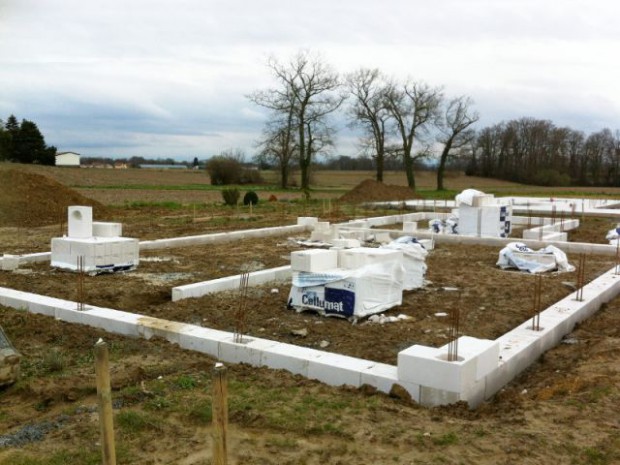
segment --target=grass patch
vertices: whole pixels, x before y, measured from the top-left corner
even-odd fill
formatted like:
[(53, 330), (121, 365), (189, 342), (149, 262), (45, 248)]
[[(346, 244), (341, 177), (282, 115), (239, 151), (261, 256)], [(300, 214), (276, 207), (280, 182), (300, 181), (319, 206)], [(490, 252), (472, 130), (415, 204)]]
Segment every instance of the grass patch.
[(586, 464), (591, 465), (605, 465), (609, 463), (609, 459), (608, 454), (604, 451), (598, 448), (592, 447), (588, 447), (583, 450), (583, 456)]
[(433, 443), (436, 445), (441, 446), (453, 445), (459, 443), (457, 434), (453, 432), (449, 432), (433, 439)]
[(211, 399), (202, 399), (192, 405), (191, 404), (186, 413), (190, 419), (198, 424), (205, 425), (210, 424), (212, 420), (212, 403)]
[(50, 373), (61, 373), (66, 370), (67, 364), (67, 360), (65, 354), (59, 349), (55, 348), (45, 353), (42, 360), (42, 368), (45, 372)]
[[(62, 450), (55, 452), (42, 458), (25, 453), (18, 452), (0, 460), (0, 465), (64, 465), (68, 464), (83, 465), (97, 465), (101, 464), (101, 453), (100, 449), (91, 449), (81, 448), (76, 451)], [(133, 463), (135, 458), (126, 448), (121, 445), (116, 447), (116, 457), (118, 463)]]
[(116, 424), (120, 431), (126, 434), (131, 435), (149, 430), (159, 429), (158, 422), (153, 416), (146, 413), (134, 410), (123, 410), (118, 413), (115, 418)]
[(176, 379), (175, 384), (178, 387), (185, 390), (191, 389), (195, 388), (198, 384), (198, 381), (190, 375), (181, 375)]

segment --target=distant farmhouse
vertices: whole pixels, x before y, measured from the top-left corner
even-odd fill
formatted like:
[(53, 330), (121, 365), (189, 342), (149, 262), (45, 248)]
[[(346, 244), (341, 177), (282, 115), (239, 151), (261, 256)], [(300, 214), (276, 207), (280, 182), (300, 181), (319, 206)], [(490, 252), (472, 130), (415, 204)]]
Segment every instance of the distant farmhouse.
[(80, 167), (80, 154), (73, 152), (59, 152), (55, 158), (55, 165), (59, 166)]

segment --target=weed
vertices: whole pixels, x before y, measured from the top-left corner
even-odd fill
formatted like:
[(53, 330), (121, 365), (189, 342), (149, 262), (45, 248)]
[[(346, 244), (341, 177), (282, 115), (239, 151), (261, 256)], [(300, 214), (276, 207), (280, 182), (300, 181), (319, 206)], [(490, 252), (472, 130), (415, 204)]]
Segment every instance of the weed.
[(60, 349), (55, 348), (50, 351), (46, 352), (43, 358), (42, 363), (42, 367), (45, 372), (50, 373), (61, 373), (66, 369), (67, 363), (65, 355)]
[(169, 410), (173, 406), (173, 402), (167, 398), (159, 395), (149, 400), (145, 403), (145, 408), (149, 410), (157, 411), (164, 410)]
[(586, 463), (590, 465), (606, 465), (609, 461), (606, 452), (598, 448), (588, 447), (583, 450), (583, 454), (586, 460)]
[(186, 390), (191, 389), (196, 387), (198, 383), (191, 375), (182, 375), (177, 379), (175, 384), (180, 388)]
[(210, 399), (206, 399), (200, 401), (195, 404), (191, 405), (187, 413), (190, 419), (200, 424), (210, 424), (212, 420), (212, 403)]
[(119, 412), (116, 416), (116, 423), (121, 431), (126, 434), (133, 434), (147, 430), (158, 429), (157, 421), (152, 417), (145, 413), (133, 410), (126, 410)]
[(433, 438), (433, 443), (436, 445), (440, 446), (453, 445), (458, 443), (458, 437), (455, 432), (450, 432), (436, 438)]

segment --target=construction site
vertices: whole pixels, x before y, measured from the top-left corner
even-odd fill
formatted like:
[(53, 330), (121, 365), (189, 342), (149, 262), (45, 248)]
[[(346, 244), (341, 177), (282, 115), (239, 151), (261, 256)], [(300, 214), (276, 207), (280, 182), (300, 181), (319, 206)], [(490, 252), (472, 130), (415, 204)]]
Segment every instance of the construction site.
[(92, 350), (99, 337), (111, 343), (111, 376), (119, 456), (127, 463), (210, 463), (209, 384), (213, 363), (222, 362), (230, 368), (231, 463), (612, 463), (619, 459), (620, 426), (617, 413), (620, 269), (618, 239), (610, 235), (618, 225), (620, 199), (497, 197), (469, 189), (452, 200), (408, 200), (395, 190), (392, 197), (347, 204), (329, 200), (299, 207), (281, 202), (228, 213), (207, 209), (170, 219), (137, 208), (116, 216), (114, 211), (50, 183), (49, 198), (67, 197), (41, 214), (27, 213), (27, 206), (4, 209), (0, 282), (0, 311), (6, 350), (11, 349), (11, 371), (0, 396), (0, 463), (51, 463), (49, 456), (64, 457), (65, 463), (86, 463), (99, 452)]

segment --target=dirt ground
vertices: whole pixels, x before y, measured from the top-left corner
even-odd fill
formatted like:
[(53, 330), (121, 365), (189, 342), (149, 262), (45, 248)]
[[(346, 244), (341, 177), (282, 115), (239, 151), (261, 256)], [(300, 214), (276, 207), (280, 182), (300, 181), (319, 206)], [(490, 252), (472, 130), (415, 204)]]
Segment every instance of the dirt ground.
[[(230, 365), (230, 464), (620, 464), (620, 298), (607, 305), (488, 402), (473, 411), (461, 404), (425, 410), (402, 398), (384, 395), (365, 389), (333, 388), (281, 371)], [(102, 336), (110, 346), (118, 463), (153, 464), (189, 464), (211, 463), (211, 369), (215, 360), (156, 339), (148, 341), (120, 337), (0, 306), (0, 323), (16, 348), (23, 354), (21, 381), (0, 391), (0, 465), (100, 463), (93, 355), (93, 344)], [(248, 334), (393, 364), (399, 351), (415, 343), (437, 346), (448, 343), (448, 322), (437, 314), (461, 307), (464, 334), (493, 339), (532, 315), (532, 276), (496, 269), (498, 249), (478, 246), (462, 248), (440, 244), (428, 257), (427, 287), (405, 293), (402, 306), (389, 310), (386, 315), (406, 314), (410, 319), (384, 325), (350, 322), (286, 309), (289, 283), (278, 283), (249, 290)], [(144, 252), (136, 272), (85, 278), (86, 303), (232, 331), (239, 297), (236, 291), (171, 303), (172, 286), (236, 274), (248, 268), (267, 268), (286, 264), (291, 251), (300, 249), (294, 238), (283, 236), (265, 240), (244, 240), (224, 246), (204, 246)], [(125, 236), (150, 239), (293, 223), (300, 210), (276, 205), (253, 213), (212, 210), (194, 212), (149, 208), (108, 207), (112, 217), (123, 218)], [(0, 286), (74, 300), (76, 295), (76, 276), (41, 264), (21, 267), (17, 272), (0, 272)], [(0, 225), (0, 243), (4, 254), (49, 251), (49, 240), (63, 230), (60, 224), (30, 228)], [(552, 274), (543, 278), (543, 308), (572, 292), (576, 273)], [(587, 218), (583, 227), (571, 234), (571, 240), (600, 242), (611, 221)], [(585, 275), (591, 280), (614, 265), (612, 257), (588, 256)], [(308, 214), (325, 214), (333, 220), (346, 218), (345, 212), (326, 211), (324, 203)], [(292, 334), (298, 329), (307, 329), (305, 338)], [(456, 286), (461, 292), (445, 290)]]

